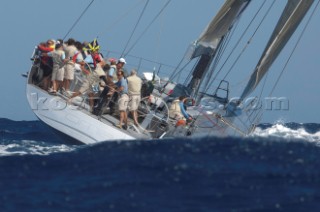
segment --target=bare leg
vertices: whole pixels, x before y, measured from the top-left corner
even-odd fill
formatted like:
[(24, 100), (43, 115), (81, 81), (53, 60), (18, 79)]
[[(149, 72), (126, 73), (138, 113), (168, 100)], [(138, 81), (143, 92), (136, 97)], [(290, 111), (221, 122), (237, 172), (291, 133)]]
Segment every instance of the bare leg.
[(128, 122), (127, 124), (127, 112), (126, 111), (122, 112), (124, 113), (124, 122), (127, 127)]
[(64, 87), (66, 91), (68, 91), (70, 87), (70, 80), (66, 79), (64, 81)]
[(43, 84), (44, 90), (48, 90), (49, 89), (50, 81), (50, 76), (48, 76), (43, 79)]
[(63, 81), (56, 81), (57, 83), (57, 90), (55, 91), (57, 91), (63, 87)]
[(94, 106), (94, 94), (92, 93), (90, 93), (88, 94), (89, 100), (90, 109), (92, 110)]
[(57, 91), (57, 82), (58, 81), (54, 80), (52, 82), (52, 87), (54, 91)]
[(138, 111), (132, 111), (131, 110), (134, 121), (134, 124), (137, 125), (138, 125), (137, 112)]
[(120, 128), (122, 128), (122, 124), (124, 120), (125, 112), (124, 111), (120, 111), (120, 117), (119, 124)]
[(63, 89), (66, 90), (66, 81), (68, 80), (64, 79), (63, 82)]

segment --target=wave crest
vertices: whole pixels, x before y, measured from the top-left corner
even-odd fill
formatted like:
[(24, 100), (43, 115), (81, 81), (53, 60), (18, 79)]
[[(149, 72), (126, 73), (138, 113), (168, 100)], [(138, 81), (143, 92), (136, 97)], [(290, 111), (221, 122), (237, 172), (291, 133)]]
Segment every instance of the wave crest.
[(273, 125), (267, 124), (263, 124), (258, 127), (257, 127), (252, 136), (265, 137), (263, 138), (270, 137), (283, 138), (287, 140), (288, 139), (294, 139), (305, 140), (311, 142), (319, 142), (320, 144), (320, 136), (319, 125), (317, 124), (300, 124), (292, 123), (284, 124), (278, 123)]

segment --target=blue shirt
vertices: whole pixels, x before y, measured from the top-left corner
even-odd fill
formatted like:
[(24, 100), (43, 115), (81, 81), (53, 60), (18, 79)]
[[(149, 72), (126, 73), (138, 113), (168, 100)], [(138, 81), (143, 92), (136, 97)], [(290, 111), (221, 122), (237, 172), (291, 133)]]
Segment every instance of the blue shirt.
[(110, 77), (113, 77), (114, 72), (116, 71), (114, 67), (111, 67), (108, 74)]
[(180, 101), (179, 104), (181, 112), (186, 119), (190, 118), (189, 117), (189, 116), (185, 109), (184, 103)]
[[(93, 58), (91, 54), (89, 54), (89, 56), (88, 54), (84, 60), (84, 62), (85, 62), (91, 66), (92, 67), (94, 67), (94, 63)], [(102, 56), (101, 55), (100, 53), (99, 55), (101, 60), (103, 60)]]
[(84, 58), (84, 62), (85, 62), (90, 65), (94, 64), (94, 63), (93, 59), (91, 55), (87, 55), (85, 59)]
[(117, 82), (116, 84), (118, 88), (123, 87), (123, 90), (119, 92), (121, 94), (119, 95), (128, 94), (128, 86), (127, 81), (123, 76), (122, 79)]
[(83, 56), (81, 52), (77, 51), (76, 54), (77, 54), (76, 61), (78, 63), (82, 62), (83, 60)]

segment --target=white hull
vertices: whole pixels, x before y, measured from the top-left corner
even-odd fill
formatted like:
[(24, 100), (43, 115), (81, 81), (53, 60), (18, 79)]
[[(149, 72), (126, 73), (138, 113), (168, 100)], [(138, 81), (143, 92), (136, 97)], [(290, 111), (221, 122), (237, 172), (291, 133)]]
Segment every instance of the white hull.
[[(106, 141), (143, 139), (152, 139), (157, 138), (147, 133), (143, 134), (137, 130), (123, 130), (116, 127), (115, 123), (119, 121), (113, 118), (113, 123), (104, 119), (100, 119), (86, 110), (87, 105), (82, 104), (82, 107), (69, 104), (67, 104), (66, 99), (59, 96), (54, 96), (47, 93), (47, 92), (32, 84), (27, 84), (27, 98), (30, 106), (37, 117), (46, 124), (58, 131), (84, 144), (93, 144)], [(232, 123), (236, 117), (240, 120), (240, 116), (220, 118), (216, 117), (215, 114), (222, 114), (227, 111), (223, 110), (211, 108), (208, 110), (198, 109), (202, 107), (192, 107), (188, 110), (191, 115), (197, 118), (192, 126), (187, 127), (175, 127), (174, 124), (169, 126), (168, 130), (159, 138), (170, 137), (183, 137), (187, 136), (194, 137), (215, 136), (219, 137), (234, 136), (244, 136), (246, 135), (245, 131), (250, 132), (254, 129), (237, 129)], [(160, 128), (157, 124), (154, 128)]]
[(67, 135), (85, 144), (92, 144), (105, 141), (124, 140), (131, 140), (136, 138), (122, 130), (118, 129), (114, 126), (101, 121), (88, 113), (84, 108), (80, 109), (81, 108), (71, 105), (67, 105), (65, 100), (58, 96), (51, 95), (32, 84), (27, 84), (26, 92), (28, 101), (33, 111), (38, 118), (46, 124), (62, 133)]
[[(210, 97), (206, 97), (202, 98), (198, 106), (189, 107), (188, 112), (193, 118), (192, 123), (182, 127), (176, 125), (177, 120), (173, 120), (168, 117), (168, 106), (161, 96), (155, 97), (152, 93), (152, 98), (145, 97), (141, 103), (139, 109), (140, 118), (139, 123), (139, 128), (130, 123), (126, 130), (115, 127), (119, 122), (118, 117), (107, 115), (96, 116), (89, 112), (87, 103), (81, 102), (76, 105), (67, 103), (69, 99), (60, 94), (56, 95), (52, 95), (47, 92), (36, 85), (39, 81), (37, 79), (38, 66), (34, 65), (31, 69), (27, 81), (26, 94), (30, 107), (38, 118), (53, 129), (84, 144), (93, 144), (106, 141), (144, 139), (158, 139), (168, 137), (191, 137), (196, 138), (210, 136), (224, 137), (229, 136), (244, 136), (248, 134), (253, 130), (255, 126), (245, 121), (251, 115), (247, 113), (245, 108), (228, 109), (232, 105), (228, 104), (221, 104), (216, 98)], [(152, 102), (153, 98), (156, 98), (159, 105)]]

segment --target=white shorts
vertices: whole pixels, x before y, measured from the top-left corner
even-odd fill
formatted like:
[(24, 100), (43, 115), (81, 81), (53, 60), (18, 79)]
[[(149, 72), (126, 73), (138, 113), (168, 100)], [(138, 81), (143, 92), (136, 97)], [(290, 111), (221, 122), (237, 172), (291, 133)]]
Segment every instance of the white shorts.
[(75, 65), (73, 64), (67, 64), (66, 63), (65, 68), (64, 78), (68, 80), (73, 80), (74, 78)]
[(54, 81), (63, 81), (64, 77), (64, 73), (65, 71), (64, 67), (60, 68), (58, 67), (60, 66), (53, 66), (53, 70), (51, 80)]
[(138, 108), (141, 100), (141, 96), (139, 95), (130, 95), (130, 100), (128, 105), (129, 111), (136, 111)]
[(122, 94), (118, 101), (118, 107), (119, 111), (126, 111), (128, 107), (129, 97), (127, 94)]

